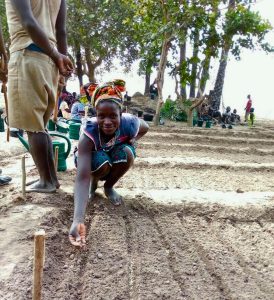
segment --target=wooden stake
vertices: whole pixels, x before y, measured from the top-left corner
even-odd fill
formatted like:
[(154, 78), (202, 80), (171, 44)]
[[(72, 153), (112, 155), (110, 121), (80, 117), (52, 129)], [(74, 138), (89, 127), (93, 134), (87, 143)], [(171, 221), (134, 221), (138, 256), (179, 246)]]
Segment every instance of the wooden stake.
[(33, 278), (33, 294), (32, 299), (35, 300), (41, 300), (42, 288), (42, 283), (43, 271), (45, 259), (45, 230), (41, 230), (34, 233), (34, 257)]
[(26, 156), (24, 155), (23, 154), (21, 163), (22, 175), (22, 195), (24, 199), (26, 196), (26, 169), (25, 164)]
[(59, 148), (57, 145), (55, 148), (54, 157), (55, 170), (57, 173), (58, 169), (58, 162)]

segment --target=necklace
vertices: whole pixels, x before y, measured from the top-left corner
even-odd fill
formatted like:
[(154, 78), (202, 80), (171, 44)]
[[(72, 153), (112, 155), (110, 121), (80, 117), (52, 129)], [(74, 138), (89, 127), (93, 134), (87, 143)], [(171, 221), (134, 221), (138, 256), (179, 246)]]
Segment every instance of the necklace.
[(117, 129), (113, 138), (111, 139), (106, 143), (102, 143), (101, 135), (100, 130), (98, 125), (99, 139), (100, 147), (101, 147), (103, 151), (107, 152), (111, 150), (112, 150), (116, 143), (117, 139), (118, 138), (120, 134), (120, 130), (118, 129)]

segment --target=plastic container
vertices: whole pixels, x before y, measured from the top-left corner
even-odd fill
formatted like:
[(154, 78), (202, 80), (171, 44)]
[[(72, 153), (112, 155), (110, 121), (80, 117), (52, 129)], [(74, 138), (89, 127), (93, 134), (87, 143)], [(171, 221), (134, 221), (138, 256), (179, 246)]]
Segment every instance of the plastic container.
[(5, 130), (4, 123), (4, 119), (0, 117), (0, 132), (4, 132)]
[(204, 121), (202, 120), (198, 120), (197, 123), (198, 128), (199, 127), (203, 127), (203, 125)]
[(80, 132), (81, 124), (79, 123), (71, 123), (69, 127), (69, 137), (70, 139), (79, 140)]
[(206, 128), (211, 128), (212, 126), (212, 121), (208, 120), (207, 122), (206, 120)]
[(53, 121), (53, 120), (50, 119), (48, 122), (47, 127), (49, 131), (55, 131), (56, 129), (56, 125)]
[(67, 152), (65, 150), (65, 143), (58, 140), (54, 140), (52, 141), (53, 147), (53, 153), (55, 153), (55, 148), (58, 147), (59, 147), (58, 152), (58, 171), (66, 171), (67, 169), (66, 159), (67, 157)]

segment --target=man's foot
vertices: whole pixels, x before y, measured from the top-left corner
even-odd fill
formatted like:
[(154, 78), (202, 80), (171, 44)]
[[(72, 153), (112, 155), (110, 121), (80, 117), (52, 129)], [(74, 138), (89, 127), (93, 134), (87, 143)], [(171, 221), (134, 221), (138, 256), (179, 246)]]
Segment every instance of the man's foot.
[(122, 201), (122, 197), (112, 188), (108, 188), (104, 187), (104, 191), (106, 196), (113, 205), (117, 206), (121, 205)]
[(43, 184), (39, 182), (31, 185), (26, 189), (26, 192), (30, 192), (45, 193), (52, 193), (56, 192), (56, 186), (52, 184), (48, 183)]
[(0, 186), (2, 186), (7, 184), (13, 179), (11, 177), (7, 176), (0, 176)]
[[(39, 181), (39, 179), (34, 179), (36, 180), (33, 180), (29, 182), (26, 183), (26, 186), (29, 186), (35, 184), (33, 183), (38, 183)], [(56, 181), (58, 182), (55, 182), (56, 189), (59, 189), (60, 188), (60, 184), (58, 180)]]
[(55, 181), (54, 181), (56, 189), (59, 189), (60, 188), (60, 184), (58, 180), (57, 180)]
[(95, 195), (95, 191), (97, 190), (98, 186), (98, 180), (92, 179), (91, 180), (90, 187), (89, 196), (90, 200), (94, 199)]

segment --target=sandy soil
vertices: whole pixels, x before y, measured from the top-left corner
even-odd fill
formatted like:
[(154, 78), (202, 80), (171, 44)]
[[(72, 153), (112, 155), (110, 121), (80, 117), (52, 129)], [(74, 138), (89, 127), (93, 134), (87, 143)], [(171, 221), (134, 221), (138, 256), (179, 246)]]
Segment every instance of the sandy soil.
[[(259, 125), (255, 128), (238, 127), (232, 130), (219, 128), (207, 129), (190, 129), (181, 124), (170, 123), (158, 128), (152, 126), (148, 135), (139, 143), (138, 154), (134, 168), (117, 184), (117, 188), (124, 197), (124, 204), (117, 209), (107, 202), (100, 188), (95, 200), (89, 206), (86, 221), (88, 232), (88, 246), (85, 252), (71, 247), (67, 238), (73, 212), (73, 184), (76, 173), (70, 157), (68, 161), (69, 168), (67, 172), (59, 173), (62, 187), (55, 195), (43, 195), (31, 194), (24, 200), (20, 194), (20, 157), (25, 151), (15, 138), (10, 144), (5, 143), (5, 134), (0, 134), (0, 165), (4, 173), (13, 177), (13, 183), (0, 189), (0, 296), (1, 300), (31, 299), (33, 247), (33, 232), (38, 229), (45, 229), (47, 234), (43, 292), (43, 299), (85, 299), (126, 300), (175, 299), (274, 299), (274, 125), (270, 123)], [(27, 158), (28, 181), (37, 176), (32, 160)]]

